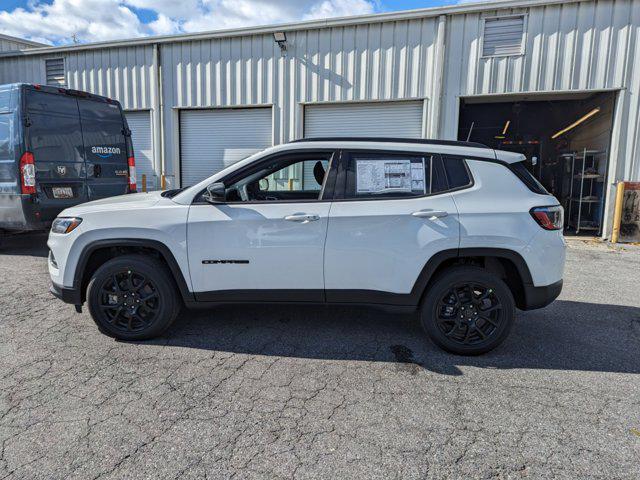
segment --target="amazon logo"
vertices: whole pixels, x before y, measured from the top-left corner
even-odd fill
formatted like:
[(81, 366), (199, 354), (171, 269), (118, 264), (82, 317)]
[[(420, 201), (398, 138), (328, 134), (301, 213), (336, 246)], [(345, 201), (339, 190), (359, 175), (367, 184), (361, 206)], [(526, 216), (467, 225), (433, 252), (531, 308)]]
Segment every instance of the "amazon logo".
[(113, 156), (113, 155), (117, 155), (121, 154), (121, 149), (118, 147), (93, 146), (92, 146), (91, 148), (91, 152), (101, 158), (109, 158)]

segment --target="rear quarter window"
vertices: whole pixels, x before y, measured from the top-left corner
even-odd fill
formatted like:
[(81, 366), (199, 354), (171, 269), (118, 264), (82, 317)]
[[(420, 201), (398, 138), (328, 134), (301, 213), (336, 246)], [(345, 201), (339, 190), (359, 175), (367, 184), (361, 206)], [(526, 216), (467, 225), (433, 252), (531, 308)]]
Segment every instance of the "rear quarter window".
[(472, 182), (468, 168), (463, 158), (445, 155), (442, 158), (449, 190), (453, 190), (469, 186)]
[(545, 188), (533, 175), (527, 168), (524, 161), (521, 162), (510, 164), (508, 168), (526, 185), (528, 189), (535, 193), (545, 195), (549, 195), (549, 192)]

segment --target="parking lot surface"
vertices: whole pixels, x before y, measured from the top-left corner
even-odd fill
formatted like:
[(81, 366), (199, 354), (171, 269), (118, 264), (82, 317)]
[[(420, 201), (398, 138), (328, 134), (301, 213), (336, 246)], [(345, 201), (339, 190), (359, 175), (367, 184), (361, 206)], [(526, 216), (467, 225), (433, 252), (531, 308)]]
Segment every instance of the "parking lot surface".
[(166, 336), (154, 342), (120, 343), (100, 334), (86, 312), (81, 314), (49, 295), (44, 235), (10, 238), (0, 250), (0, 479), (55, 478), (509, 478), (639, 478), (640, 464), (640, 248), (620, 250), (589, 242), (570, 242), (564, 292), (554, 304), (540, 311), (520, 312), (510, 338), (496, 351), (480, 357), (468, 358), (445, 354), (425, 339), (411, 317), (358, 308), (229, 306), (210, 311), (184, 312)]

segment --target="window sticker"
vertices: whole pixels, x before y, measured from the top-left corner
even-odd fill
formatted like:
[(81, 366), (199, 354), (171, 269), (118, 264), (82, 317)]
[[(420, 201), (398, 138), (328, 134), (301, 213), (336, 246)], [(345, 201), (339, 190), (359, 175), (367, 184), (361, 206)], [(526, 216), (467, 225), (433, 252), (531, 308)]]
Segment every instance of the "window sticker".
[(369, 159), (356, 159), (356, 193), (361, 194), (369, 193), (376, 194), (391, 192), (424, 193), (424, 162), (414, 163), (409, 160), (395, 159), (391, 160)]
[(418, 191), (424, 194), (425, 192), (425, 171), (424, 160), (420, 163), (411, 163), (411, 189), (413, 192)]

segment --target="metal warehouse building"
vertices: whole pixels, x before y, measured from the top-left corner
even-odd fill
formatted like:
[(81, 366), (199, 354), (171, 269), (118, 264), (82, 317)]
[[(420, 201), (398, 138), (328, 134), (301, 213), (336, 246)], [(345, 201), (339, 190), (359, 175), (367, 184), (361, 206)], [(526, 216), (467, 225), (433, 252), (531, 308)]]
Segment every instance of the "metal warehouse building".
[(192, 184), (261, 148), (303, 137), (338, 135), (394, 136), (416, 138), (467, 139), (527, 154), (532, 173), (564, 203), (573, 230), (609, 236), (616, 180), (640, 180), (640, 0), (556, 1), (517, 0), (463, 5), (273, 26), (58, 47), (40, 47), (26, 42), (16, 50), (0, 52), (0, 83), (25, 82), (59, 85), (113, 97), (122, 103), (132, 130), (139, 172), (146, 175), (149, 188), (159, 188), (163, 176), (168, 187)]

